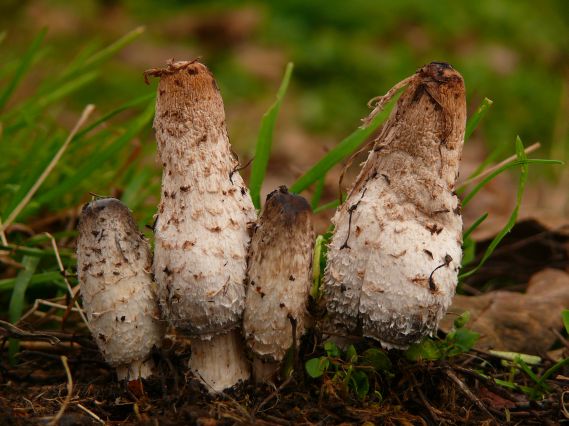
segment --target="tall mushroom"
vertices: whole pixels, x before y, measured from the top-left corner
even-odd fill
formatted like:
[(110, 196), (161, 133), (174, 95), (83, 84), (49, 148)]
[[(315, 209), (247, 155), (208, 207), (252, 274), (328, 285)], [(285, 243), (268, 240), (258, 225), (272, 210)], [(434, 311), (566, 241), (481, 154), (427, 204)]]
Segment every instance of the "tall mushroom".
[(174, 327), (192, 337), (192, 351), (189, 368), (208, 385), (210, 391), (218, 392), (248, 378), (250, 374), (239, 329), (245, 300), (246, 255), (250, 239), (247, 226), (255, 220), (256, 214), (248, 191), (237, 171), (238, 163), (231, 150), (227, 134), (223, 101), (213, 76), (205, 65), (195, 61), (185, 62), (170, 62), (164, 69), (150, 70), (147, 74), (160, 77), (158, 88), (154, 125), (158, 147), (158, 155), (163, 167), (161, 197), (155, 231), (154, 275), (160, 288), (160, 302), (165, 316)]
[(151, 278), (151, 256), (148, 243), (140, 233), (127, 207), (115, 198), (106, 198), (93, 201), (84, 207), (80, 217), (77, 249), (78, 271), (84, 308), (94, 337), (106, 361), (116, 369), (119, 380), (148, 377), (152, 372), (153, 362), (150, 356), (152, 348), (160, 346), (164, 328), (161, 322), (155, 285)]
[(350, 334), (362, 334), (380, 341), (385, 347), (404, 348), (436, 330), (437, 324), (446, 311), (454, 294), (461, 260), (462, 224), (459, 201), (454, 192), (465, 129), (466, 111), (464, 82), (460, 74), (446, 63), (434, 62), (423, 67), (406, 80), (407, 86), (381, 131), (347, 199), (334, 216), (335, 231), (329, 249), (324, 281), (325, 298), (331, 324), (334, 329)]
[(243, 323), (244, 332), (247, 344), (253, 355), (253, 375), (257, 381), (270, 380), (275, 374), (288, 349), (294, 344), (293, 339), (303, 336), (308, 318), (307, 306), (311, 282), (311, 263), (314, 238), (310, 206), (303, 197), (289, 193), (286, 187), (282, 186), (268, 195), (265, 205), (255, 228), (249, 251), (248, 280), (246, 302)]

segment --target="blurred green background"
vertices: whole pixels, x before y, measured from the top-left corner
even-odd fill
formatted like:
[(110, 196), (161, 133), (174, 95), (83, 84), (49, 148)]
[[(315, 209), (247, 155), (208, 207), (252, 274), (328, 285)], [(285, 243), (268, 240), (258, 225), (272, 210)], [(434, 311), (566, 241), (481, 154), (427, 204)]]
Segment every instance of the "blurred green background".
[[(41, 141), (60, 131), (62, 138), (87, 103), (96, 104), (98, 117), (142, 95), (154, 93), (154, 86), (144, 86), (142, 71), (165, 64), (166, 59), (192, 59), (199, 56), (215, 72), (225, 100), (232, 143), (244, 160), (251, 157), (261, 115), (272, 102), (287, 61), (295, 62), (295, 71), (278, 121), (267, 186), (288, 183), (359, 125), (359, 120), (368, 113), (367, 100), (381, 94), (422, 65), (435, 60), (449, 62), (462, 73), (466, 81), (470, 114), (485, 96), (495, 101), (491, 111), (472, 139), (488, 148), (505, 147), (502, 156), (511, 154), (514, 139), (518, 133), (527, 144), (542, 141), (541, 157), (567, 157), (569, 106), (569, 7), (565, 0), (471, 2), (402, 0), (393, 2), (356, 0), (270, 1), (167, 1), (131, 0), (25, 1), (5, 0), (0, 3), (0, 21), (5, 34), (0, 48), (3, 64), (0, 79), (4, 85), (16, 71), (20, 58), (44, 26), (48, 33), (31, 68), (11, 98), (8, 107), (36, 96), (36, 91), (68, 67), (141, 25), (146, 31), (102, 65), (82, 70), (86, 80), (36, 115), (25, 112), (28, 125), (39, 127), (32, 137), (11, 138), (7, 131), (2, 134), (0, 177), (4, 183), (0, 199), (5, 220), (11, 196), (18, 191), (26, 167), (49, 146)], [(158, 195), (159, 171), (154, 162), (154, 143), (149, 119), (143, 118), (141, 124), (113, 154), (102, 158), (99, 165), (58, 196), (40, 198), (50, 188), (50, 180), (37, 192), (41, 202), (26, 209), (20, 219), (42, 213), (56, 212), (88, 199), (88, 192), (122, 195), (144, 224), (150, 222)], [(130, 130), (129, 123), (145, 106), (139, 105), (109, 120), (108, 129), (89, 145), (66, 154), (51, 178), (52, 184), (73, 175), (107, 140)], [(19, 176), (6, 171), (20, 169)]]

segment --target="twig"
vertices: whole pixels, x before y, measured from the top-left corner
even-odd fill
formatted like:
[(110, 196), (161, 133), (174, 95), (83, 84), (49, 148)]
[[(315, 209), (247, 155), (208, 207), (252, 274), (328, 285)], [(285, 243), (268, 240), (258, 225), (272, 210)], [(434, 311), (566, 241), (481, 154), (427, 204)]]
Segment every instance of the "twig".
[(8, 322), (0, 320), (0, 328), (6, 331), (8, 337), (19, 338), (24, 338), (28, 340), (34, 340), (47, 341), (53, 345), (60, 343), (60, 339), (59, 338), (49, 334), (33, 332), (29, 332), (21, 329)]
[(4, 227), (2, 223), (2, 219), (0, 216), (0, 240), (4, 246), (8, 246), (8, 242), (4, 231)]
[(569, 419), (569, 410), (567, 409), (567, 405), (565, 401), (565, 395), (569, 395), (569, 391), (564, 391), (561, 395), (560, 400), (561, 404), (561, 409), (566, 419)]
[[(478, 181), (491, 174), (498, 169), (503, 166), (517, 159), (517, 155), (512, 155), (499, 163), (489, 168), (483, 172), (475, 176), (468, 178), (464, 181), (457, 184), (457, 187), (462, 187), (470, 184), (474, 182)], [(525, 154), (528, 154), (540, 148), (541, 144), (537, 142), (524, 149)]]
[(80, 128), (81, 128), (95, 108), (93, 104), (89, 104), (83, 111), (79, 119), (63, 144), (37, 180), (24, 197), (10, 214), (4, 224), (0, 224), (0, 232), (4, 232), (13, 222), (30, 201), (36, 192), (57, 164), (70, 143)]
[(81, 404), (77, 404), (77, 406), (88, 414), (92, 417), (97, 421), (104, 425), (105, 423), (105, 421), (103, 420), (93, 412), (85, 407)]
[(292, 380), (294, 377), (294, 375), (290, 375), (278, 388), (264, 399), (253, 411), (251, 415), (252, 418), (254, 418), (261, 408), (277, 396), (279, 392), (285, 388)]
[(60, 409), (56, 415), (49, 424), (49, 426), (56, 426), (64, 413), (70, 402), (72, 397), (73, 391), (73, 381), (71, 373), (68, 364), (66, 356), (62, 355), (61, 360), (65, 370), (67, 377), (67, 394), (65, 399)]
[(58, 264), (60, 271), (62, 274), (65, 283), (72, 299), (71, 303), (72, 305), (74, 300), (78, 312), (84, 322), (89, 330), (91, 331), (90, 325), (85, 316), (84, 313), (76, 299), (76, 294), (74, 294), (73, 290), (67, 278), (66, 271), (61, 259), (55, 238), (48, 232), (43, 233), (51, 240), (52, 245)]
[(411, 376), (417, 392), (421, 401), (427, 409), (432, 418), (435, 423), (440, 424), (442, 423), (440, 417), (437, 415), (442, 413), (433, 407), (424, 394), (421, 389), (415, 377), (412, 373)]
[[(43, 305), (58, 309), (67, 310), (68, 306), (61, 304), (42, 299), (36, 299), (32, 307), (18, 320), (18, 324), (24, 321), (24, 320), (38, 309), (39, 305)], [(71, 308), (71, 311), (78, 312), (77, 308)]]
[(452, 370), (446, 369), (445, 371), (447, 375), (459, 388), (465, 395), (469, 398), (489, 417), (496, 422), (495, 418), (477, 396), (467, 387), (465, 383), (460, 380)]

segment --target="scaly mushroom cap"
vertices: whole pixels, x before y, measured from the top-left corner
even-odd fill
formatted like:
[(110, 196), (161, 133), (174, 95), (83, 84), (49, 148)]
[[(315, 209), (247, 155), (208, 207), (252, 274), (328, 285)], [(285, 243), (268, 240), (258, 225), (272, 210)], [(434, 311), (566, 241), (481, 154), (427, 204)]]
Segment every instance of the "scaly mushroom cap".
[(94, 201), (85, 206), (80, 217), (77, 248), (78, 270), (84, 309), (95, 339), (106, 361), (117, 369), (119, 378), (133, 378), (149, 376), (147, 360), (153, 347), (159, 347), (163, 333), (163, 326), (160, 320), (155, 284), (151, 280), (151, 256), (148, 243), (140, 233), (127, 207), (117, 199), (107, 198)]
[(347, 199), (334, 216), (335, 231), (329, 249), (324, 281), (325, 297), (331, 325), (335, 330), (350, 334), (362, 334), (380, 341), (387, 347), (403, 348), (434, 331), (449, 305), (454, 294), (461, 260), (462, 224), (459, 201), (453, 192), (458, 174), (466, 121), (465, 83), (459, 73), (447, 64), (434, 62), (423, 67), (413, 76), (379, 135)]
[(307, 306), (311, 281), (311, 265), (314, 236), (310, 206), (303, 197), (288, 193), (286, 187), (281, 187), (267, 196), (267, 200), (254, 232), (249, 251), (249, 259), (246, 303), (243, 322), (244, 333), (248, 346), (255, 356), (267, 361), (281, 361), (287, 350), (293, 345), (293, 326), (296, 327), (296, 337), (300, 338), (304, 333), (308, 315)]
[(194, 61), (171, 63), (163, 70), (153, 70), (150, 74), (160, 76), (154, 124), (158, 146), (158, 155), (163, 167), (162, 194), (155, 229), (154, 273), (160, 288), (160, 300), (165, 316), (177, 328), (206, 339), (216, 334), (227, 332), (239, 325), (244, 305), (245, 287), (246, 255), (249, 242), (248, 223), (255, 221), (255, 211), (249, 194), (240, 175), (235, 171), (239, 164), (231, 151), (226, 129), (223, 102), (213, 76), (203, 64)]

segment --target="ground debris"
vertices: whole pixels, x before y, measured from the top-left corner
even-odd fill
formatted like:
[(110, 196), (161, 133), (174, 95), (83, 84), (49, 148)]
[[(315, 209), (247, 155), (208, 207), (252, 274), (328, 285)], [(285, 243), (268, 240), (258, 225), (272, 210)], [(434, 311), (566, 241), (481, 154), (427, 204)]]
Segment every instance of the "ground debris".
[[(523, 424), (552, 424), (562, 417), (561, 396), (569, 387), (561, 372), (549, 382), (554, 391), (539, 401), (531, 401), (523, 393), (498, 386), (493, 378), (505, 379), (509, 371), (489, 355), (468, 353), (448, 361), (426, 362), (409, 362), (397, 350), (389, 353), (395, 366), (391, 379), (378, 375), (370, 380), (370, 394), (362, 400), (334, 384), (330, 379), (314, 380), (298, 372), (283, 386), (243, 384), (218, 396), (212, 396), (195, 380), (185, 373), (188, 353), (185, 341), (180, 340), (156, 355), (160, 375), (143, 381), (143, 386), (134, 392), (132, 386), (117, 383), (113, 370), (87, 349), (77, 346), (69, 350), (69, 364), (73, 379), (73, 392), (59, 424), (119, 424), (123, 425), (146, 424), (175, 425), (185, 424), (208, 425), (252, 424), (263, 425), (324, 424), (389, 424), (420, 425), (443, 424), (506, 424), (509, 418), (513, 424), (523, 420)], [(18, 357), (18, 364), (11, 366), (6, 361), (1, 370), (0, 413), (6, 425), (44, 424), (54, 417), (67, 397), (65, 372), (58, 357), (38, 351), (22, 351)], [(366, 341), (358, 345), (358, 350), (372, 344)], [(313, 342), (304, 342), (304, 347), (313, 347)], [(478, 373), (483, 367), (485, 378)]]

